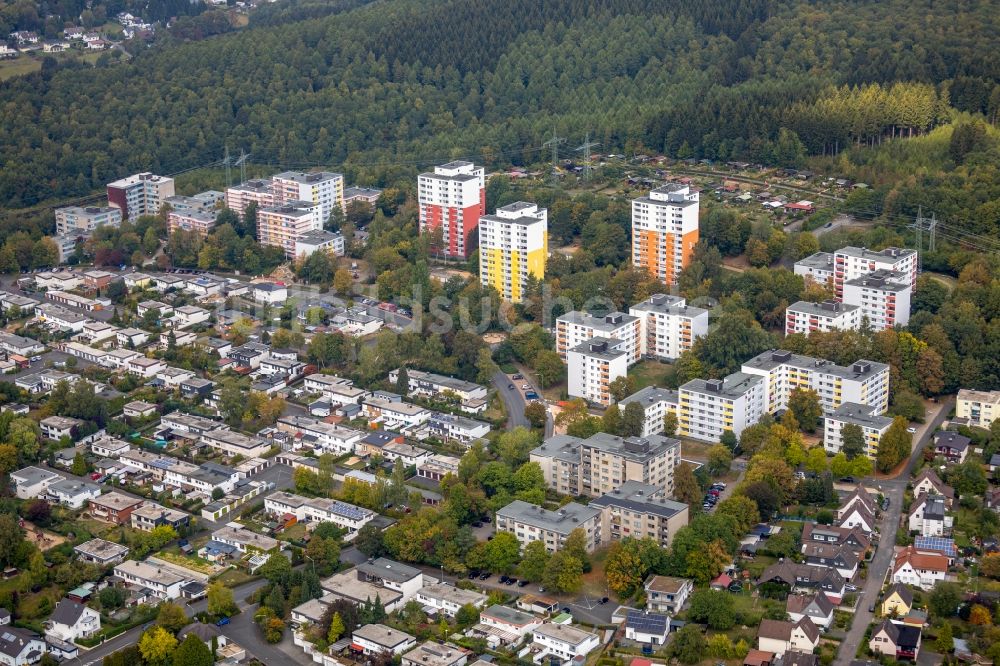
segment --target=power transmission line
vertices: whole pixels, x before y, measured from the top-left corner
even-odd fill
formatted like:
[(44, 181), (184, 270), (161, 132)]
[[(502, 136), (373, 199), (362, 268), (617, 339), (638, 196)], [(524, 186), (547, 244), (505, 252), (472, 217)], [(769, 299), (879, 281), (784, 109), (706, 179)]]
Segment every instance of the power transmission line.
[(601, 145), (599, 142), (590, 142), (589, 130), (586, 135), (585, 142), (574, 150), (579, 151), (583, 150), (584, 158), (584, 180), (589, 183), (591, 174), (591, 148)]
[(554, 183), (557, 177), (558, 159), (558, 148), (560, 144), (564, 143), (567, 139), (557, 136), (554, 128), (552, 138), (542, 144), (543, 147), (551, 147), (552, 153), (552, 173), (551, 175)]

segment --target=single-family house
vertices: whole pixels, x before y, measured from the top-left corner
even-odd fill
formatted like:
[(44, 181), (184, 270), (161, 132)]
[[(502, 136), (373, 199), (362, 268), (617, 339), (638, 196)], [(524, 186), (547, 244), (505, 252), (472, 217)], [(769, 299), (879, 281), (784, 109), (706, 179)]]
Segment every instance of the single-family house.
[(819, 629), (809, 619), (803, 618), (796, 622), (792, 622), (766, 619), (762, 620), (758, 630), (758, 649), (771, 652), (780, 657), (787, 652), (792, 651), (811, 653), (818, 647), (820, 636)]
[(914, 586), (926, 590), (932, 589), (937, 582), (944, 580), (948, 567), (948, 558), (943, 555), (919, 552), (911, 545), (896, 554), (893, 567), (892, 582)]
[(64, 598), (56, 606), (46, 625), (46, 636), (71, 643), (80, 638), (88, 638), (94, 635), (101, 627), (100, 613), (84, 604)]
[(907, 518), (909, 531), (918, 533), (922, 536), (943, 536), (950, 531), (953, 521), (951, 517), (946, 515), (946, 508), (945, 497), (938, 495), (920, 495), (914, 501)]
[(693, 590), (693, 583), (692, 579), (653, 575), (646, 580), (644, 585), (647, 601), (646, 606), (649, 611), (664, 613), (675, 615), (680, 612)]
[(821, 591), (814, 594), (800, 595), (789, 595), (786, 601), (786, 612), (793, 623), (806, 618), (825, 632), (832, 624), (835, 606), (825, 593)]
[(971, 442), (970, 438), (964, 436), (952, 431), (940, 431), (934, 435), (934, 450), (936, 455), (942, 457), (950, 463), (957, 464), (964, 462), (969, 452)]
[(869, 649), (873, 652), (889, 656), (895, 659), (907, 659), (916, 661), (919, 654), (922, 633), (920, 628), (907, 625), (894, 623), (889, 620), (885, 620), (873, 630), (869, 644)]
[(913, 594), (909, 587), (901, 583), (894, 583), (887, 592), (881, 604), (881, 615), (892, 617), (903, 617), (909, 614), (913, 606)]

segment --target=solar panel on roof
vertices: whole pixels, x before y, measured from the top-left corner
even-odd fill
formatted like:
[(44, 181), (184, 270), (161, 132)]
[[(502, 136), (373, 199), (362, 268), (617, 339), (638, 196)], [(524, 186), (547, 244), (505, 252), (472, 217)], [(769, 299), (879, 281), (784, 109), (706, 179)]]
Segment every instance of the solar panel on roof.
[(635, 630), (643, 633), (656, 634), (662, 634), (666, 632), (667, 622), (666, 616), (661, 615), (644, 613), (637, 611), (629, 611), (627, 615), (627, 625)]
[(953, 553), (957, 552), (953, 539), (949, 538), (933, 536), (917, 536), (914, 543), (916, 548), (921, 549), (926, 549), (935, 550), (948, 553)]

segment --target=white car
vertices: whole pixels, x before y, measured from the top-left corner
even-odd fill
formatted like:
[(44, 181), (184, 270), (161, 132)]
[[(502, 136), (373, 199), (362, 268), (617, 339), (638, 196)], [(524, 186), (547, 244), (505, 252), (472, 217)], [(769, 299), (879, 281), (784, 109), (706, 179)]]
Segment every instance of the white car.
[(30, 361), (33, 362), (38, 362), (42, 360), (42, 357), (40, 356), (33, 356), (35, 357), (31, 357)]
[(908, 429), (907, 427), (907, 432), (913, 434), (917, 431), (915, 427), (909, 427)]

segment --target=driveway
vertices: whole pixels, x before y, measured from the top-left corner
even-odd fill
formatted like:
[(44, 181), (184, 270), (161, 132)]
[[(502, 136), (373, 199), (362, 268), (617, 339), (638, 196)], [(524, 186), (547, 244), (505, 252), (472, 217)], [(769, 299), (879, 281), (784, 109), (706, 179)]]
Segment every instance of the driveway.
[(946, 418), (954, 402), (953, 397), (939, 403), (936, 414), (914, 435), (914, 446), (908, 463), (903, 472), (893, 479), (873, 481), (890, 501), (889, 510), (884, 513), (878, 527), (880, 538), (873, 558), (868, 567), (868, 576), (860, 593), (857, 608), (850, 628), (841, 644), (833, 666), (849, 666), (863, 640), (866, 630), (875, 617), (868, 609), (876, 602), (884, 581), (888, 575), (894, 553), (895, 535), (899, 524), (906, 487), (932, 433)]

